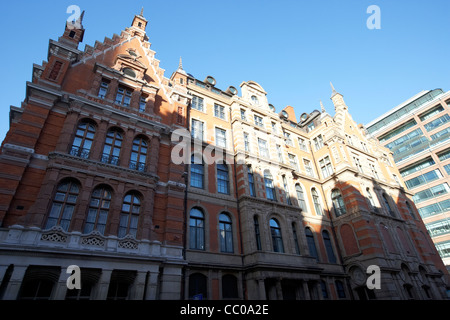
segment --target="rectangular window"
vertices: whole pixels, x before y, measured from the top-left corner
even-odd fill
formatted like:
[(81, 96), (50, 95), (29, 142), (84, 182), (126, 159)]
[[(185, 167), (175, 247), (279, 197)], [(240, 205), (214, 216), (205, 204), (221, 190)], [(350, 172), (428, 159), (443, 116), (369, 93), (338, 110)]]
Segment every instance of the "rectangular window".
[(426, 206), (418, 209), (420, 216), (423, 218), (450, 211), (450, 199), (446, 200)]
[(379, 138), (379, 141), (382, 143), (409, 129), (416, 125), (418, 123), (413, 119), (398, 127)]
[(226, 148), (226, 131), (222, 129), (218, 128), (215, 129), (216, 133), (216, 146), (217, 146), (221, 147)]
[(132, 91), (133, 90), (122, 87), (119, 87), (117, 92), (115, 102), (124, 106), (128, 107), (130, 104), (132, 92)]
[(413, 165), (401, 170), (400, 173), (403, 176), (401, 177), (405, 177), (416, 172), (426, 168), (435, 164), (435, 161), (430, 157), (428, 157), (428, 158)]
[(450, 191), (449, 187), (447, 183), (442, 183), (444, 184), (437, 185), (433, 187), (426, 189), (416, 193), (412, 198), (415, 203), (416, 204), (448, 193)]
[(258, 143), (260, 156), (265, 158), (269, 158), (269, 151), (267, 145), (267, 141), (262, 139), (258, 138)]
[(370, 168), (372, 172), (372, 176), (377, 179), (379, 179), (379, 178), (375, 165), (371, 163), (369, 163), (369, 168)]
[(320, 149), (324, 146), (323, 141), (322, 135), (318, 135), (317, 137), (313, 139), (313, 140), (315, 147), (316, 151)]
[(450, 149), (447, 149), (443, 151), (438, 154), (439, 160), (442, 161), (446, 160), (450, 158)]
[(277, 134), (277, 130), (276, 123), (274, 122), (271, 123), (272, 128), (272, 132), (275, 134)]
[(99, 90), (98, 95), (99, 98), (104, 99), (106, 96), (108, 90), (109, 82), (110, 84), (109, 80), (102, 80)]
[(444, 168), (449, 176), (450, 174), (450, 164), (448, 164), (444, 166)]
[(444, 129), (430, 136), (431, 139), (430, 146), (433, 146), (445, 141), (447, 141), (450, 137), (450, 127), (445, 129)]
[(353, 145), (353, 143), (352, 136), (345, 134), (347, 141), (347, 142), (349, 145)]
[(398, 184), (400, 184), (400, 182), (397, 176), (398, 175), (393, 174), (394, 181)]
[(287, 180), (285, 175), (282, 176), (283, 183), (286, 199), (286, 201), (288, 205), (292, 205), (292, 204), (289, 191), (288, 186)]
[(450, 222), (446, 219), (442, 219), (430, 224), (426, 224), (426, 227), (431, 237), (436, 237), (441, 235), (450, 233)]
[(254, 178), (252, 170), (250, 166), (248, 166), (248, 175), (249, 185), (250, 195), (253, 197), (257, 196), (256, 195), (255, 189)]
[(361, 141), (361, 143), (360, 141), (362, 149), (366, 152), (368, 152), (367, 146), (365, 142)]
[(248, 133), (244, 132), (244, 148), (246, 152), (250, 152), (250, 148), (249, 135)]
[(431, 182), (443, 177), (439, 169), (436, 169), (431, 171), (411, 179), (405, 181), (406, 186), (410, 189), (414, 188), (426, 183)]
[(146, 106), (146, 97), (142, 96), (140, 97), (139, 106), (139, 112), (145, 112)]
[(364, 173), (363, 170), (362, 166), (360, 162), (359, 158), (355, 157), (353, 157), (355, 164), (355, 165), (360, 173)]
[(430, 118), (438, 114), (444, 110), (444, 108), (440, 105), (437, 106), (420, 115), (419, 116), (419, 117), (421, 121), (425, 121)]
[(226, 107), (215, 104), (214, 105), (214, 116), (219, 118), (225, 120), (225, 108)]
[(283, 159), (282, 148), (281, 150), (281, 145), (278, 145), (277, 143), (276, 147), (277, 151), (278, 159), (280, 163), (284, 163)]
[(299, 170), (297, 159), (296, 156), (292, 154), (288, 154), (290, 164), (296, 171), (300, 171)]
[(254, 115), (255, 126), (256, 125), (260, 127), (263, 127), (264, 126), (263, 122), (263, 118), (257, 115)]
[(241, 120), (246, 121), (247, 121), (246, 115), (246, 111), (243, 109), (240, 110)]
[(311, 161), (306, 159), (303, 159), (304, 164), (306, 173), (308, 175), (314, 177), (314, 173), (312, 168), (311, 165)]
[(293, 146), (293, 143), (291, 139), (290, 133), (289, 133), (285, 131), (284, 130), (283, 135), (284, 135), (286, 144), (290, 146)]
[(203, 140), (204, 132), (204, 123), (201, 121), (194, 119), (192, 119), (191, 124), (191, 136), (196, 139)]
[(329, 156), (326, 156), (326, 157), (319, 161), (319, 163), (323, 177), (324, 179), (330, 176), (333, 172)]
[(308, 124), (307, 127), (307, 132), (310, 132), (315, 129), (315, 125), (314, 122), (312, 122)]
[(419, 128), (418, 128), (414, 130), (407, 134), (406, 134), (399, 138), (386, 145), (387, 148), (391, 149), (391, 150), (397, 146), (402, 145), (411, 140), (416, 141), (418, 137), (423, 136), (423, 133), (421, 129)]
[(307, 147), (304, 139), (302, 138), (298, 138), (299, 148), (302, 150), (307, 152)]
[(425, 128), (428, 132), (433, 130), (443, 125), (449, 121), (450, 120), (450, 116), (448, 114), (444, 114), (444, 115), (424, 125)]
[(193, 96), (191, 104), (192, 108), (201, 111), (205, 111), (203, 110), (204, 106), (204, 99), (200, 97), (194, 96)]

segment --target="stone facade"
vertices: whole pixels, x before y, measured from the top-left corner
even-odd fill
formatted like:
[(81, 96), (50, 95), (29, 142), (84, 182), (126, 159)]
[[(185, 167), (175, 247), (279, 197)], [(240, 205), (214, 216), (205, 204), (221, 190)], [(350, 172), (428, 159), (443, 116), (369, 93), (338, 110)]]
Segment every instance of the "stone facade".
[[(62, 37), (50, 43), (48, 62), (33, 67), (33, 80), (27, 83), (27, 97), (20, 108), (11, 107), (10, 129), (2, 145), (0, 156), (0, 262), (0, 299), (323, 299), (444, 299), (447, 273), (401, 180), (395, 181), (392, 174), (399, 176), (390, 152), (373, 139), (369, 139), (351, 117), (342, 95), (331, 89), (336, 115), (332, 116), (323, 109), (301, 114), (299, 122), (290, 105), (278, 113), (269, 102), (266, 91), (255, 81), (242, 82), (240, 97), (236, 88), (218, 89), (210, 76), (202, 81), (184, 71), (182, 64), (168, 79), (151, 49), (145, 29), (148, 21), (141, 14), (134, 17), (131, 27), (82, 51), (78, 49), (85, 30), (66, 27)], [(185, 163), (177, 164), (172, 153), (179, 144), (173, 136), (181, 131), (191, 138), (192, 152), (184, 152)], [(81, 267), (82, 290), (67, 290), (68, 265)], [(381, 289), (369, 290), (366, 285), (367, 270), (372, 264), (380, 267)], [(219, 154), (225, 155), (225, 161), (216, 161)]]

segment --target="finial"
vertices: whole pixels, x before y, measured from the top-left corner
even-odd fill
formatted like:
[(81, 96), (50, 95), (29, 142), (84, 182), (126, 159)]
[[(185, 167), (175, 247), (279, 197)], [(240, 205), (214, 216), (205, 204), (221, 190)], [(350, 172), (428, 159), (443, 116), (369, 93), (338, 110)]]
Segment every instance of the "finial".
[(323, 104), (321, 100), (320, 101), (321, 111), (322, 113), (326, 113), (326, 111)]
[(332, 87), (332, 92), (333, 94), (337, 93), (331, 81), (330, 80), (331, 89)]
[(84, 9), (82, 12), (75, 22), (76, 28), (82, 28), (82, 21), (85, 13)]
[(143, 15), (144, 7), (141, 8), (140, 16), (143, 17)]
[(179, 70), (183, 70), (182, 63), (182, 58), (180, 55), (179, 64), (178, 70), (179, 68)]

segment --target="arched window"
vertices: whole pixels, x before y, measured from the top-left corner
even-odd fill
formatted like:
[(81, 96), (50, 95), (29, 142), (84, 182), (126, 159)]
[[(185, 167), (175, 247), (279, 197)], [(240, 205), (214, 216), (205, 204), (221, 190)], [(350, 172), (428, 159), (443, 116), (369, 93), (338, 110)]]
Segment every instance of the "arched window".
[(122, 142), (123, 138), (121, 132), (117, 129), (112, 129), (108, 131), (108, 132), (106, 137), (102, 155), (101, 162), (115, 165), (119, 165), (119, 159)]
[(189, 299), (196, 299), (198, 300), (207, 299), (207, 278), (205, 275), (198, 273), (194, 273), (189, 276)]
[(347, 297), (346, 296), (344, 286), (342, 281), (340, 280), (336, 280), (335, 283), (335, 285), (338, 297), (338, 298), (342, 299)]
[(346, 213), (346, 210), (343, 198), (341, 193), (338, 189), (334, 189), (331, 194), (333, 207), (334, 208), (336, 217), (338, 217)]
[(407, 201), (405, 202), (409, 213), (413, 219), (416, 219), (414, 212), (409, 202)]
[(305, 229), (305, 233), (308, 246), (309, 252), (311, 256), (316, 258), (317, 261), (319, 261), (319, 258), (315, 242), (313, 233), (309, 227), (308, 227), (306, 228)]
[(273, 247), (274, 252), (277, 252), (284, 253), (284, 248), (282, 238), (281, 229), (277, 220), (275, 219), (271, 219), (270, 222), (270, 226), (272, 239)]
[(70, 179), (62, 182), (57, 186), (57, 188), (45, 227), (47, 229), (51, 228), (56, 225), (60, 225), (63, 230), (68, 231), (80, 189), (79, 183), (74, 180)]
[(219, 216), (219, 230), (220, 244), (220, 248), (221, 252), (225, 252), (232, 253), (233, 251), (233, 242), (232, 223), (231, 219), (228, 214), (222, 213)]
[(320, 280), (320, 284), (323, 298), (326, 299), (328, 299), (329, 298), (327, 286), (326, 282), (324, 280)]
[(392, 208), (391, 207), (388, 197), (384, 192), (382, 196), (387, 210), (391, 216), (395, 217), (395, 214)]
[(322, 235), (329, 262), (332, 263), (336, 263), (337, 261), (334, 252), (331, 240), (328, 231), (324, 230), (323, 232), (322, 230)]
[(255, 186), (254, 179), (254, 175), (251, 166), (248, 166), (248, 176), (249, 186), (250, 196), (255, 197), (256, 197)]
[(233, 275), (231, 275), (227, 274), (222, 277), (222, 298), (227, 299), (237, 299), (238, 297), (238, 282), (237, 278)]
[(26, 271), (22, 281), (21, 287), (17, 299), (20, 300), (50, 300), (52, 293), (59, 278), (61, 271), (61, 267), (47, 266), (43, 267), (39, 266), (29, 266)]
[(133, 170), (144, 171), (146, 170), (146, 162), (148, 151), (148, 143), (146, 138), (142, 137), (138, 137), (133, 140), (133, 142), (131, 154), (129, 166), (129, 168)]
[(366, 189), (366, 190), (369, 203), (371, 207), (370, 209), (375, 210), (376, 210), (376, 206), (373, 198), (369, 188)]
[(275, 188), (274, 189), (273, 179), (271, 173), (267, 170), (265, 170), (264, 173), (264, 178), (266, 190), (266, 195), (268, 200), (276, 201)]
[(307, 210), (304, 194), (302, 187), (301, 188), (300, 184), (296, 184), (295, 187), (296, 192), (297, 196), (298, 204), (301, 209), (306, 212)]
[(86, 159), (89, 158), (91, 148), (95, 134), (96, 129), (94, 125), (86, 121), (81, 121), (78, 125), (70, 152), (70, 154), (79, 157)]
[(226, 164), (222, 163), (218, 163), (217, 166), (217, 188), (219, 193), (228, 194), (230, 193), (229, 182), (229, 176), (228, 167)]
[(189, 237), (190, 249), (205, 250), (205, 225), (204, 214), (200, 209), (196, 208), (192, 208), (190, 211), (190, 217), (189, 221), (190, 231)]
[(255, 232), (256, 246), (258, 251), (262, 250), (261, 243), (260, 228), (259, 224), (259, 220), (257, 216), (255, 214), (254, 219), (254, 228)]
[(315, 209), (317, 215), (323, 215), (323, 211), (321, 206), (319, 196), (317, 190), (314, 188), (312, 188), (311, 191), (312, 196)]
[(92, 193), (89, 206), (88, 213), (85, 224), (83, 233), (87, 234), (95, 230), (99, 231), (102, 234), (104, 234), (108, 214), (110, 206), (111, 198), (111, 189), (106, 186), (100, 186), (95, 189)]
[(120, 238), (125, 237), (125, 235), (129, 234), (136, 237), (139, 217), (140, 212), (141, 208), (141, 201), (139, 197), (136, 193), (128, 193), (124, 198), (121, 212), (119, 225), (118, 236)]
[(198, 156), (197, 156), (193, 154), (191, 157), (190, 172), (190, 186), (203, 189), (204, 187), (204, 165), (202, 157)]
[(296, 253), (296, 254), (300, 255), (300, 248), (297, 234), (296, 225), (294, 221), (292, 224), (292, 229), (294, 241), (294, 245)]

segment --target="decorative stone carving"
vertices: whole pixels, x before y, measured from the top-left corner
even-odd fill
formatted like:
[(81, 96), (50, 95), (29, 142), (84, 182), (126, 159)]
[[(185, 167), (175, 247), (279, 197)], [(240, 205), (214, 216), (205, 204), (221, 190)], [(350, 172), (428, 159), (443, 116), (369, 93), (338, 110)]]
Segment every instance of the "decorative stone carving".
[(104, 247), (105, 245), (105, 239), (101, 233), (96, 230), (95, 230), (87, 236), (81, 238), (81, 245), (92, 246), (100, 247)]
[(54, 226), (56, 227), (52, 227), (49, 231), (42, 234), (41, 239), (42, 241), (46, 241), (62, 243), (66, 243), (68, 238), (63, 229), (59, 226)]
[(126, 237), (118, 242), (118, 248), (133, 250), (137, 250), (138, 248), (138, 243), (134, 238), (133, 236), (129, 235), (126, 236)]

